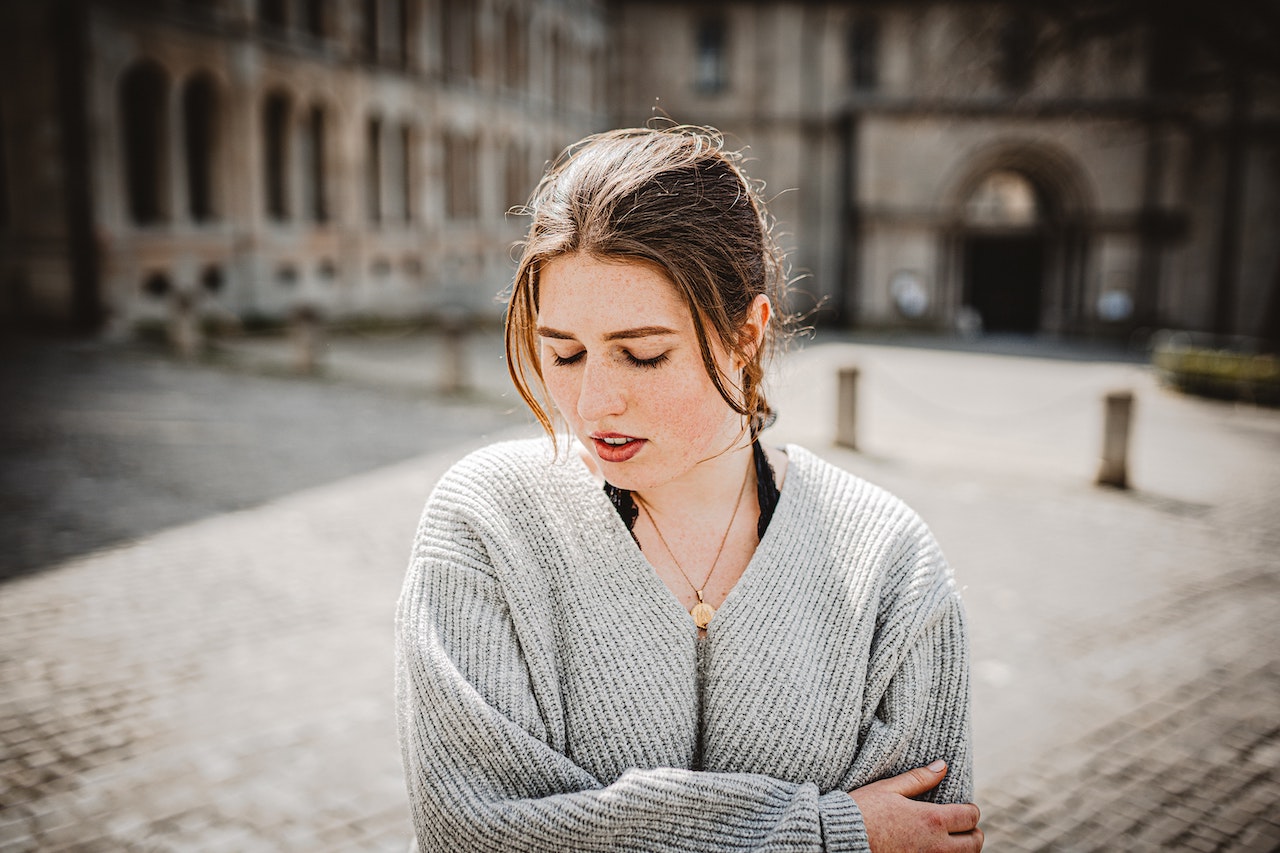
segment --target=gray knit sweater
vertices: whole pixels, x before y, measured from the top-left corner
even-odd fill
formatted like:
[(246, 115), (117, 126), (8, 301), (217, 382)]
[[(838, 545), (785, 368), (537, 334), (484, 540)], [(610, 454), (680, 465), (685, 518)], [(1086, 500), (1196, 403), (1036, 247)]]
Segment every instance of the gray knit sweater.
[(953, 803), (972, 799), (967, 649), (963, 612), (952, 576), (926, 525), (896, 498), (793, 445), (779, 505), (757, 552), (700, 641), (691, 618), (647, 562), (609, 500), (577, 458), (553, 459), (549, 440), (497, 444), (466, 457), (443, 477), (426, 503), (398, 610), (397, 698), (402, 755), (418, 844), (423, 850), (867, 851), (861, 814), (847, 790), (942, 757), (951, 771), (929, 798)]

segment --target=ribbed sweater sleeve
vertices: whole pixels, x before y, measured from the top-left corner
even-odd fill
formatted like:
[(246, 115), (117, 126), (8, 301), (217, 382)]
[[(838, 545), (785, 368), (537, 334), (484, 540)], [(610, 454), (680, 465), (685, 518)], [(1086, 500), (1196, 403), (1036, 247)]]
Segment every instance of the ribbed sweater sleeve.
[(948, 772), (941, 784), (918, 799), (942, 803), (973, 801), (973, 761), (970, 730), (969, 655), (964, 611), (957, 590), (937, 544), (923, 523), (911, 514), (885, 577), (897, 581), (878, 623), (867, 675), (867, 696), (876, 709), (860, 733), (860, 749), (846, 781), (850, 789), (920, 766), (942, 757), (948, 764)]
[[(634, 547), (605, 499), (599, 516), (542, 456), (533, 464), (526, 449), (512, 448), (467, 459), (437, 483), (420, 522), (397, 613), (397, 708), (402, 755), (418, 849), (500, 851), (868, 851), (864, 825), (848, 790), (943, 756), (953, 769), (931, 799), (952, 802), (971, 798), (967, 666), (962, 610), (947, 568), (926, 528), (896, 501), (858, 487), (839, 500), (825, 527), (852, 531), (866, 495), (873, 493), (875, 513), (894, 516), (872, 535), (803, 544), (796, 558), (786, 537), (766, 549), (754, 583), (790, 583), (795, 595), (831, 595), (860, 627), (836, 634), (795, 635), (800, 693), (819, 725), (810, 744), (830, 743), (835, 757), (820, 776), (761, 754), (737, 764), (719, 755), (715, 772), (689, 769), (697, 714), (681, 692), (693, 669), (683, 670), (686, 617), (637, 554), (629, 559), (619, 544)], [(746, 692), (733, 714), (740, 735), (767, 734), (771, 710), (762, 690), (752, 693), (750, 683), (770, 675), (731, 655), (720, 662)], [(815, 473), (794, 475), (793, 489), (847, 477), (797, 449), (795, 458)], [(776, 612), (776, 601), (752, 598), (747, 588), (734, 623), (746, 630), (756, 611)], [(827, 582), (810, 579), (850, 576), (848, 600)], [(802, 505), (780, 506), (779, 534), (795, 511)], [(728, 631), (723, 649), (743, 648)], [(588, 598), (616, 588), (616, 600)]]

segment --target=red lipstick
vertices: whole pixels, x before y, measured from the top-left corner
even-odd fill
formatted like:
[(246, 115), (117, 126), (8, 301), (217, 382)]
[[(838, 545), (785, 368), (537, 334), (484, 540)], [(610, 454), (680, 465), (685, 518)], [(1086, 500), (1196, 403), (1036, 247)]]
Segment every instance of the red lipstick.
[(606, 462), (626, 462), (637, 454), (647, 443), (645, 439), (609, 432), (598, 432), (590, 435), (597, 457)]

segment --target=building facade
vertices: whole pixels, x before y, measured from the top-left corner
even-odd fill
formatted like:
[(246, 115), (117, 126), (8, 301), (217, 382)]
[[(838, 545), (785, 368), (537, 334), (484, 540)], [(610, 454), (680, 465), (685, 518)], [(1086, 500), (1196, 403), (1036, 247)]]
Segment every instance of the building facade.
[(717, 127), (749, 154), (751, 175), (763, 179), (783, 244), (792, 248), (797, 309), (818, 308), (815, 320), (837, 324), (1120, 336), (1164, 326), (1248, 337), (1275, 335), (1280, 301), (1280, 117), (1274, 80), (1199, 49), (1186, 34), (1137, 19), (1087, 31), (1038, 4), (944, 0), (673, 2), (638, 0), (12, 0), (0, 5), (0, 142), (0, 310), (9, 317), (125, 332), (187, 303), (205, 313), (278, 319), (306, 307), (330, 318), (414, 318), (456, 312), (497, 316), (524, 221), (505, 212), (526, 198), (548, 160), (586, 132), (662, 118)]
[(208, 316), (277, 319), (304, 308), (333, 319), (422, 317), (441, 312), (497, 314), (495, 296), (510, 279), (511, 249), (525, 225), (506, 211), (524, 202), (546, 163), (568, 143), (604, 125), (605, 18), (593, 0), (105, 0), (64, 3), (10, 2), (3, 9), (5, 79), (12, 81), (0, 103), (5, 166), (2, 281), (5, 311), (35, 319), (73, 318), (82, 326), (125, 332), (148, 320), (161, 320), (180, 302)]
[[(621, 62), (613, 106), (620, 123), (643, 121), (656, 107), (680, 122), (715, 124), (756, 159), (751, 171), (766, 181), (784, 241), (794, 246), (800, 306), (820, 304), (828, 317), (846, 325), (969, 328), (1028, 333), (1129, 335), (1166, 326), (1257, 338), (1280, 330), (1280, 108), (1274, 81), (1197, 49), (1193, 33), (1136, 17), (1089, 29), (1067, 15), (1040, 11), (1055, 4), (902, 0), (897, 2), (689, 3), (618, 2), (612, 32)], [(1237, 87), (1220, 82), (1235, 73)]]

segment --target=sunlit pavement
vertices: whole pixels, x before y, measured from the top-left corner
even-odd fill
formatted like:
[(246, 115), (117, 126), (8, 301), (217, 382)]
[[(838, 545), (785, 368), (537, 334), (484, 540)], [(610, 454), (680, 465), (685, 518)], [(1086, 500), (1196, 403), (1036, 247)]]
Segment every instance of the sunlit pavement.
[[(972, 631), (977, 769), (989, 850), (1274, 850), (1280, 842), (1275, 805), (1280, 802), (1280, 634), (1274, 614), (1280, 591), (1280, 517), (1271, 506), (1280, 489), (1280, 412), (1183, 398), (1162, 389), (1144, 368), (1125, 363), (1052, 360), (846, 343), (819, 343), (798, 351), (783, 363), (776, 442), (795, 441), (900, 494), (930, 521), (964, 588)], [(394, 734), (391, 617), (417, 513), (435, 477), (476, 441), (151, 535), (7, 582), (0, 595), (0, 850), (403, 851), (410, 833)], [(433, 344), (333, 344), (328, 371), (342, 381), (414, 385)], [(1137, 398), (1128, 493), (1094, 487), (1105, 390), (1130, 387)], [(847, 363), (860, 367), (858, 452), (834, 448), (836, 370)], [(279, 345), (253, 343), (234, 356), (281, 365), (289, 356)], [(475, 384), (494, 389), (501, 379), (487, 348)]]

